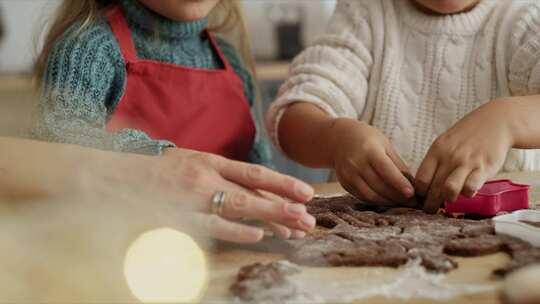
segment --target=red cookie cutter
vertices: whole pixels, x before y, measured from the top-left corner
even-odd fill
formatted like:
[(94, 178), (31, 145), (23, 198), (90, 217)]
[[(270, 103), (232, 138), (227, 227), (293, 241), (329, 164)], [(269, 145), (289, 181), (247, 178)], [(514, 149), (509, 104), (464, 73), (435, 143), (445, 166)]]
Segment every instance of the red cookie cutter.
[(486, 183), (477, 193), (473, 198), (468, 198), (460, 195), (456, 202), (445, 202), (445, 212), (454, 214), (458, 213), (473, 214), (490, 217), (502, 213), (512, 212), (518, 210), (529, 208), (528, 194), (529, 186), (515, 183), (510, 180), (494, 180)]

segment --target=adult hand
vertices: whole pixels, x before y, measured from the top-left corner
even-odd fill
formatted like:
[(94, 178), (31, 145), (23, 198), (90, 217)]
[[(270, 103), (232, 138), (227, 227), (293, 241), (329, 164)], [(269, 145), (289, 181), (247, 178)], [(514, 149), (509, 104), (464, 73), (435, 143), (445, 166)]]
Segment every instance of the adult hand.
[[(211, 236), (224, 240), (245, 243), (258, 242), (264, 235), (264, 229), (233, 222), (242, 219), (257, 220), (265, 223), (281, 238), (302, 237), (315, 226), (315, 218), (307, 213), (306, 208), (302, 203), (308, 202), (314, 195), (313, 188), (300, 180), (275, 172), (264, 167), (226, 159), (216, 155), (181, 149), (167, 149), (162, 157), (152, 159), (153, 164), (147, 164), (144, 175), (146, 182), (153, 189), (165, 196), (166, 200), (184, 210), (198, 212), (196, 224), (207, 230)], [(225, 193), (223, 212), (218, 216), (211, 213), (211, 201), (214, 194), (221, 191)], [(262, 191), (269, 193), (264, 195)]]
[[(157, 214), (178, 214), (178, 219), (183, 219), (183, 214), (196, 212), (196, 225), (208, 230), (211, 235), (221, 239), (240, 242), (255, 242), (263, 238), (263, 229), (232, 222), (241, 219), (259, 220), (267, 224), (280, 238), (301, 237), (315, 225), (315, 219), (307, 213), (304, 203), (311, 199), (314, 191), (310, 186), (296, 179), (272, 171), (263, 167), (230, 160), (217, 156), (183, 149), (169, 149), (161, 158), (133, 154), (115, 153), (68, 145), (61, 145), (30, 141), (0, 138), (2, 153), (0, 160), (0, 200), (15, 202), (39, 200), (62, 200), (69, 197), (72, 202), (86, 201), (89, 196), (95, 201), (106, 200), (123, 204), (127, 201), (137, 202), (146, 201)], [(210, 215), (212, 197), (218, 190), (226, 193), (222, 216)]]

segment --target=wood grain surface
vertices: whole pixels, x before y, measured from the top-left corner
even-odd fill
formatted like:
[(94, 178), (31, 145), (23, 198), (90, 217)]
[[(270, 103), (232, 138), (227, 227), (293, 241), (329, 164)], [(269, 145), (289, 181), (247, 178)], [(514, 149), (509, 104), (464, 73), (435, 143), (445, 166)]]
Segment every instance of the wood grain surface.
[[(448, 274), (448, 281), (452, 283), (489, 284), (494, 286), (494, 291), (457, 297), (447, 301), (412, 299), (402, 301), (380, 297), (365, 299), (354, 303), (371, 303), (375, 304), (384, 303), (457, 303), (488, 304), (499, 303), (499, 288), (500, 282), (494, 279), (491, 274), (493, 270), (507, 262), (510, 258), (502, 252), (494, 255), (472, 258), (456, 258), (460, 267)], [(220, 248), (216, 252), (207, 254), (211, 266), (209, 287), (206, 296), (207, 301), (228, 302), (232, 300), (228, 290), (234, 279), (239, 268), (245, 265), (257, 262), (268, 262), (281, 259), (285, 256), (277, 252), (272, 253), (264, 251), (264, 246), (251, 248)], [(384, 281), (394, 279), (400, 270), (380, 267), (346, 267), (320, 268), (304, 267), (300, 278), (316, 278), (334, 284), (356, 280), (360, 282), (364, 279), (376, 277)], [(497, 178), (509, 178), (516, 182), (525, 183), (531, 185), (529, 196), (531, 207), (540, 209), (540, 172), (531, 172), (527, 173), (514, 173), (502, 174)], [(343, 192), (342, 188), (337, 184), (314, 185), (318, 194), (330, 194)], [(275, 251), (279, 251), (279, 246), (267, 245)]]

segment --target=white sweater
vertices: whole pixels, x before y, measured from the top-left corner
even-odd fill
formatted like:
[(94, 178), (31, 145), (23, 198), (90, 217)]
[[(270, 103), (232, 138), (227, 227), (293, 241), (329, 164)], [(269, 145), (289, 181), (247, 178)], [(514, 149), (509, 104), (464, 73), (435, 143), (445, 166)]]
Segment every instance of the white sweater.
[[(416, 171), (433, 141), (470, 111), (491, 100), (501, 97), (540, 94), (540, 0), (483, 0), (470, 12), (445, 16), (433, 16), (422, 13), (407, 0), (340, 0), (325, 34), (295, 59), (291, 66), (289, 78), (280, 90), (278, 98), (272, 105), (267, 115), (267, 127), (275, 144), (279, 146), (277, 131), (280, 119), (287, 106), (298, 101), (313, 103), (333, 117), (347, 117), (365, 121), (379, 129), (387, 136), (411, 170)], [(540, 154), (538, 150), (511, 150), (503, 170), (540, 170)]]

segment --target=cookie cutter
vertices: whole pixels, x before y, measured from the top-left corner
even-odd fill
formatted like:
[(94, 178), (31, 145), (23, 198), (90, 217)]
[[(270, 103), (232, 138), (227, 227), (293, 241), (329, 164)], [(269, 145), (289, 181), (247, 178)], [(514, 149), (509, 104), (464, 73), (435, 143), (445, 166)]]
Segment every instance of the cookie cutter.
[(473, 198), (468, 198), (464, 196), (460, 195), (456, 202), (445, 202), (445, 211), (452, 214), (459, 213), (479, 215), (489, 217), (495, 216), (501, 213), (506, 213), (529, 208), (528, 195), (529, 185), (515, 183), (510, 180), (505, 179), (503, 180), (497, 180), (486, 182)]
[(503, 234), (513, 236), (529, 243), (536, 247), (540, 247), (540, 227), (536, 227), (523, 221), (540, 223), (540, 211), (534, 210), (522, 210), (511, 213), (494, 217), (493, 220), (495, 227), (496, 234)]

